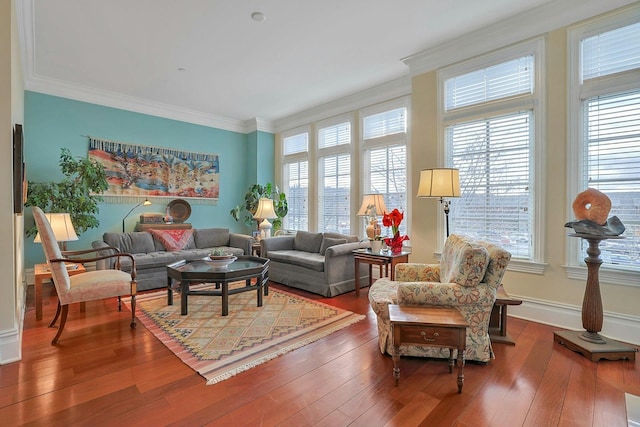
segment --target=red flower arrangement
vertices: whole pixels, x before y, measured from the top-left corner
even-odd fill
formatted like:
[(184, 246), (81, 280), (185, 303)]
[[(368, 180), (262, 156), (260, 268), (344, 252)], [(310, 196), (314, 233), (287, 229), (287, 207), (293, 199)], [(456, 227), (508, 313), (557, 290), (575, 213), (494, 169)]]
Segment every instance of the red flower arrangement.
[(403, 243), (405, 240), (409, 240), (409, 236), (400, 236), (399, 231), (399, 227), (404, 217), (404, 213), (399, 211), (396, 207), (392, 212), (383, 215), (383, 225), (386, 227), (391, 227), (393, 236), (385, 238), (384, 241), (389, 248), (391, 248), (392, 253), (397, 253), (401, 252)]

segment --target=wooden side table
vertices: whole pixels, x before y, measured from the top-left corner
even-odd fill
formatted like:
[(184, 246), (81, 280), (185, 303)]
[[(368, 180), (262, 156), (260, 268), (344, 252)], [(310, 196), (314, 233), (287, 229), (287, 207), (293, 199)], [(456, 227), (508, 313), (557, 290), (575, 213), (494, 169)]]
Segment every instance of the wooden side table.
[(396, 385), (398, 384), (400, 371), (399, 367), (400, 353), (400, 345), (409, 344), (433, 347), (449, 348), (450, 353), (449, 362), (449, 373), (453, 372), (455, 361), (453, 357), (453, 349), (457, 349), (458, 376), (457, 377), (458, 393), (461, 393), (464, 381), (464, 355), (466, 348), (466, 329), (469, 325), (459, 311), (455, 308), (402, 306), (390, 304), (389, 313), (394, 346), (393, 359), (393, 373)]
[[(49, 269), (48, 264), (44, 263), (42, 264), (36, 264), (34, 267), (34, 286), (35, 296), (36, 316), (36, 320), (42, 320), (42, 282), (46, 279), (52, 279), (51, 271)], [(74, 264), (78, 267), (74, 269), (68, 269), (68, 274), (71, 276), (86, 272), (84, 265), (80, 264)]]
[(489, 334), (492, 343), (501, 343), (515, 345), (515, 342), (507, 332), (507, 307), (510, 305), (520, 305), (524, 302), (518, 299), (512, 298), (506, 292), (501, 284), (498, 289), (495, 302), (491, 314), (489, 325)]
[[(380, 272), (382, 276), (382, 267), (385, 266), (385, 277), (390, 277), (391, 281), (395, 279), (395, 267), (397, 263), (407, 263), (410, 252), (401, 252), (397, 254), (378, 252), (374, 252), (366, 249), (353, 250), (355, 266), (355, 293), (357, 297), (360, 292), (360, 280), (359, 267), (361, 262), (369, 265), (369, 286), (372, 286), (372, 266), (376, 265), (380, 266)], [(389, 267), (391, 271), (389, 275)]]

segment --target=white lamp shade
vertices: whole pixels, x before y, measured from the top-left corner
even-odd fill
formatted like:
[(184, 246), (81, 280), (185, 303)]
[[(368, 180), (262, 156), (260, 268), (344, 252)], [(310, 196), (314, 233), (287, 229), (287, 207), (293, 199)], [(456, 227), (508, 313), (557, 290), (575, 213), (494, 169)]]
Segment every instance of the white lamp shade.
[(426, 169), (421, 171), (419, 186), (417, 197), (425, 198), (432, 197), (444, 198), (445, 197), (460, 197), (461, 193), (460, 189), (459, 170), (450, 168), (438, 168), (434, 169)]
[(266, 198), (261, 198), (257, 209), (253, 217), (257, 219), (273, 219), (278, 218), (274, 210), (273, 200)]
[(362, 204), (356, 216), (363, 216), (367, 215), (367, 211), (370, 205), (375, 206), (377, 216), (381, 216), (387, 213), (387, 209), (382, 194), (364, 194)]
[[(49, 222), (57, 242), (73, 241), (78, 240), (78, 237), (73, 226), (69, 213), (45, 213), (45, 216)], [(34, 239), (34, 243), (41, 243), (39, 232)]]

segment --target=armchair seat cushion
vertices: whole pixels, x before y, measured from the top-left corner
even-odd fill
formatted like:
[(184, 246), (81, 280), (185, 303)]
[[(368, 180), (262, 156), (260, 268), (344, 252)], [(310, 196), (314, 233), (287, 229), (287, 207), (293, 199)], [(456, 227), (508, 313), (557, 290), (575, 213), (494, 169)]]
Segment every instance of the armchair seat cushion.
[(115, 294), (122, 295), (130, 294), (131, 290), (131, 275), (125, 271), (117, 270), (97, 270), (86, 274), (81, 274), (69, 277), (70, 287), (65, 296), (68, 303), (105, 299), (111, 297)]

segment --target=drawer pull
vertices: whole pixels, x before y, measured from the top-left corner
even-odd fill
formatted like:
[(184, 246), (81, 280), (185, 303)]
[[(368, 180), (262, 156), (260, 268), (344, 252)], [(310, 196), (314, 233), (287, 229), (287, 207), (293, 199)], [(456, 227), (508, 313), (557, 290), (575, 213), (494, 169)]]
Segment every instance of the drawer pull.
[(423, 331), (421, 334), (423, 338), (426, 342), (435, 342), (437, 337), (439, 337), (439, 333), (434, 331), (433, 338), (429, 338), (427, 337), (425, 332)]

